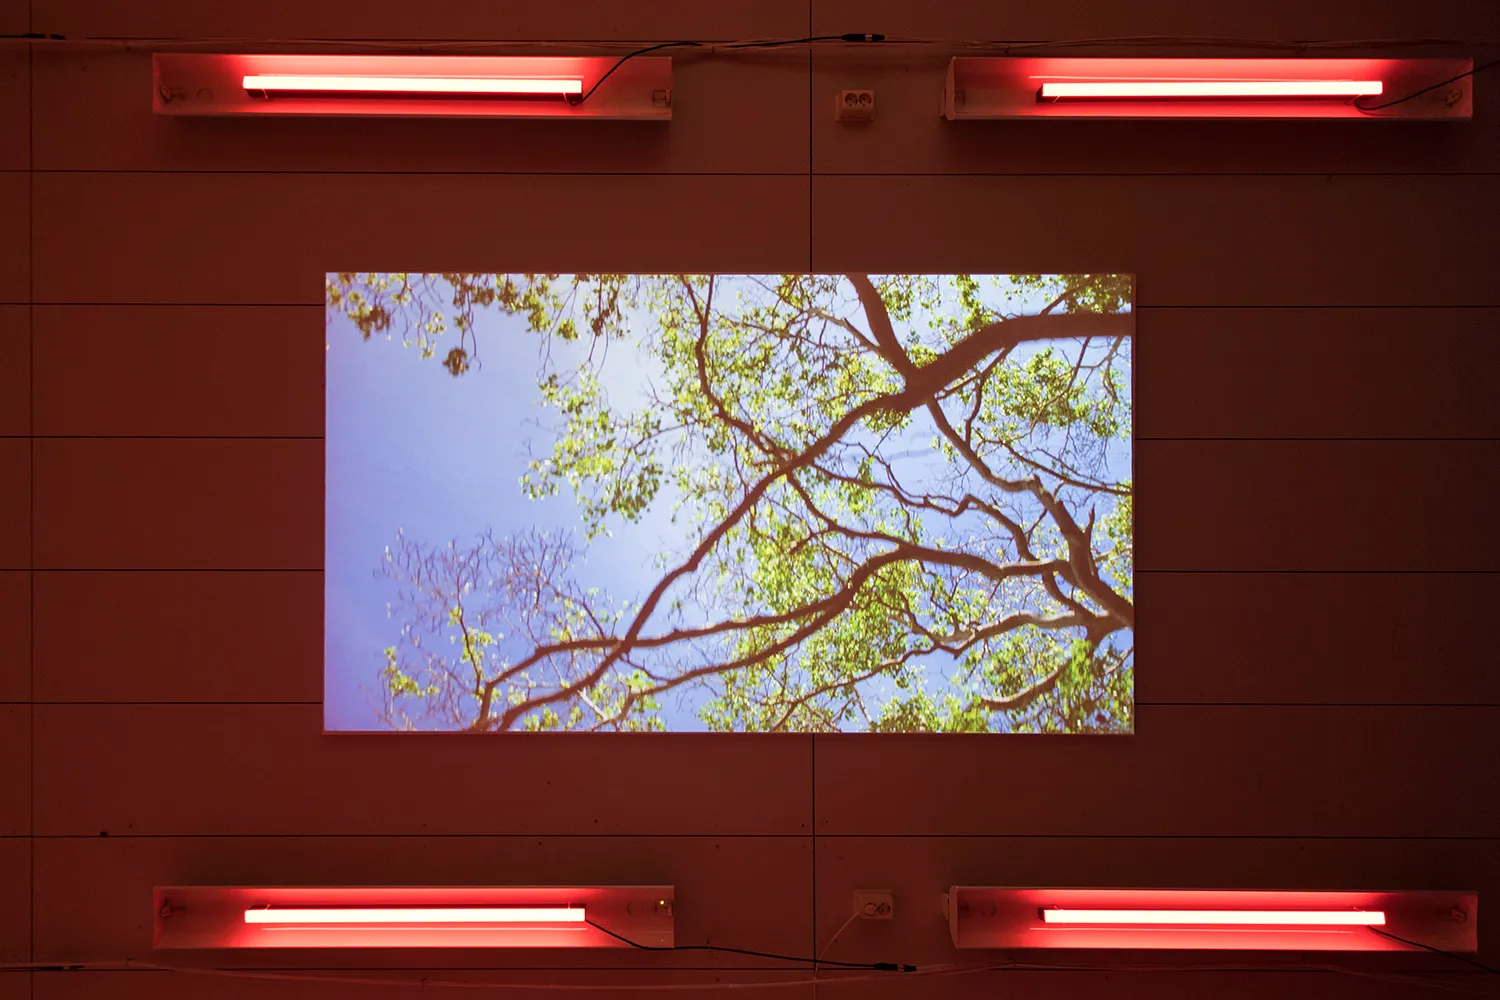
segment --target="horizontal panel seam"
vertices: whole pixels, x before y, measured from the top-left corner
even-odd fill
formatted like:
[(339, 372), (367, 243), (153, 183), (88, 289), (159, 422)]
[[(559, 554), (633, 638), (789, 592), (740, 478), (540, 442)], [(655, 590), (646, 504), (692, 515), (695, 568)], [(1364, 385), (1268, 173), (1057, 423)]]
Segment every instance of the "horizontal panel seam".
[[(1133, 704), (1139, 708), (1324, 708), (1480, 709), (1500, 708), (1500, 702), (1414, 702), (1376, 701), (1354, 702), (1316, 701), (1159, 701), (1136, 699)], [(48, 700), (20, 700), (0, 699), (0, 706), (89, 707), (147, 707), (170, 706), (225, 707), (286, 707), (315, 708), (324, 705), (320, 700)], [(403, 739), (457, 735), (469, 735), (439, 731), (416, 733), (400, 733), (383, 730), (342, 730), (322, 733), (332, 737), (355, 736), (389, 736)], [(678, 731), (676, 735), (710, 735), (706, 732)]]
[[(1218, 575), (1444, 575), (1460, 576), (1500, 574), (1500, 567), (1493, 569), (1416, 569), (1391, 568), (1387, 569), (1307, 568), (1149, 568), (1136, 567), (1136, 575), (1180, 575), (1185, 574)], [(81, 573), (323, 573), (323, 567), (225, 566), (112, 566), (0, 565), (0, 572)]]
[[(463, 832), (372, 833), (368, 832), (332, 833), (273, 833), (251, 832), (220, 833), (96, 834), (42, 833), (0, 836), (0, 840), (81, 841), (218, 840), (238, 839), (267, 840), (370, 840), (463, 839), (493, 841), (498, 839), (605, 840), (632, 839), (713, 841), (718, 840), (793, 840), (814, 841), (811, 832), (775, 833), (718, 832), (714, 833), (595, 833), (523, 831), (479, 834)], [(1260, 834), (1135, 834), (975, 833), (956, 832), (948, 833), (829, 833), (819, 831), (817, 839), (873, 840), (900, 839), (1099, 841), (1149, 840), (1172, 841), (1305, 841), (1445, 843), (1449, 842), (1500, 843), (1500, 835)]]
[[(1178, 303), (1137, 304), (1136, 309), (1141, 312), (1157, 310), (1228, 311), (1352, 310), (1375, 311), (1460, 310), (1485, 311), (1500, 310), (1500, 303), (1361, 303)], [(202, 300), (186, 301), (144, 301), (37, 300), (0, 300), (0, 307), (27, 306), (66, 308), (220, 308), (249, 309), (253, 308), (304, 309), (325, 308), (324, 301), (231, 302)], [(793, 267), (786, 273), (801, 273)], [(829, 268), (829, 273), (837, 269)]]
[[(1338, 442), (1381, 443), (1387, 442), (1436, 443), (1462, 442), (1485, 443), (1500, 441), (1500, 434), (1490, 435), (1313, 435), (1307, 436), (1219, 435), (1215, 436), (1145, 435), (1132, 438), (1136, 442), (1154, 442), (1241, 443), (1266, 442), (1301, 443)], [(169, 441), (176, 440), (203, 441), (326, 441), (324, 434), (172, 434), (168, 433), (154, 434), (69, 433), (27, 434), (0, 433), (0, 440), (61, 440)]]
[[(1424, 304), (1240, 304), (1228, 303), (1206, 304), (1145, 304), (1137, 302), (1133, 306), (1135, 313), (1183, 311), (1221, 312), (1226, 311), (1297, 311), (1358, 310), (1374, 312), (1427, 311), (1465, 311), (1500, 312), (1500, 303), (1474, 304), (1450, 303)], [(0, 307), (21, 307), (35, 305), (47, 308), (87, 308), (166, 309), (187, 308), (288, 309), (311, 310), (325, 307), (327, 303), (306, 301), (215, 302), (211, 301), (147, 301), (41, 300), (12, 301), (0, 300)], [(1423, 335), (1433, 337), (1442, 335), (1442, 330)]]
[(213, 177), (220, 176), (321, 177), (330, 175), (389, 177), (488, 177), (583, 178), (616, 177), (676, 178), (687, 177), (739, 177), (800, 179), (897, 178), (965, 179), (1007, 178), (1129, 179), (1140, 178), (1290, 178), (1311, 180), (1335, 177), (1448, 179), (1453, 177), (1500, 178), (1500, 171), (1486, 170), (1418, 171), (1350, 171), (1305, 169), (1293, 171), (1116, 171), (1105, 172), (1032, 170), (1011, 172), (918, 170), (906, 171), (795, 170), (726, 171), (706, 170), (496, 170), (419, 170), (394, 168), (387, 170), (307, 169), (266, 169), (76, 168), (38, 168), (33, 171), (14, 169), (0, 173), (67, 176), (83, 175)]

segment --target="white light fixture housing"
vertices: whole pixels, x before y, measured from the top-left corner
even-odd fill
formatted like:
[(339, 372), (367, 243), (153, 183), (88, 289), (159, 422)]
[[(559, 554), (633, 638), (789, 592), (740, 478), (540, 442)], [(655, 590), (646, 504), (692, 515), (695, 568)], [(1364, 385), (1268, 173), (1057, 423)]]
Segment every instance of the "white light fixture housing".
[(154, 889), (154, 947), (160, 949), (257, 948), (630, 948), (637, 944), (668, 948), (674, 944), (673, 886), (513, 887), (311, 887), (175, 886)]
[(1175, 949), (1327, 951), (1425, 951), (1419, 944), (1405, 944), (1397, 938), (1449, 952), (1477, 952), (1477, 893), (1448, 891), (1312, 891), (1032, 888), (954, 886), (941, 899), (955, 948), (1058, 949)]
[(638, 56), (621, 63), (618, 57), (540, 57), (228, 54), (158, 53), (153, 56), (153, 110), (160, 115), (189, 116), (447, 117), (671, 120), (671, 58)]
[(1312, 119), (1466, 119), (1472, 117), (1472, 78), (1464, 78), (1408, 100), (1379, 106), (1474, 69), (1472, 59), (1446, 59), (957, 57), (949, 62), (943, 101), (942, 115), (952, 121), (1025, 118)]

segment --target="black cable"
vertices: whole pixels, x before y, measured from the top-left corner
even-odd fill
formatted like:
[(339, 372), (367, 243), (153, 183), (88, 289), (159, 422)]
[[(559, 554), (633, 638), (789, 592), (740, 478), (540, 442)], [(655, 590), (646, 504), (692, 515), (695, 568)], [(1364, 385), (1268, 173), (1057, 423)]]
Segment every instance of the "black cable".
[(770, 48), (782, 46), (834, 41), (854, 42), (858, 43), (863, 42), (867, 43), (884, 41), (887, 36), (877, 33), (845, 33), (840, 35), (810, 36), (801, 38), (758, 42), (745, 42), (729, 44), (721, 47), (732, 49), (745, 48)]
[(599, 86), (626, 62), (634, 58), (651, 52), (673, 47), (700, 47), (703, 43), (695, 41), (671, 41), (650, 46), (630, 52), (621, 58), (613, 65), (584, 93), (575, 99), (570, 97), (567, 102), (571, 105), (576, 106), (583, 104), (597, 90)]
[[(846, 33), (841, 35), (813, 36), (797, 39), (736, 43), (720, 46), (727, 49), (762, 48), (830, 41), (865, 42), (885, 41), (885, 35), (872, 33)], [(683, 40), (660, 43), (627, 53), (615, 63), (584, 93), (576, 98), (569, 98), (568, 103), (573, 106), (579, 106), (589, 99), (599, 86), (626, 62), (634, 58), (658, 50), (675, 47), (707, 47), (713, 43)]]
[(716, 951), (788, 961), (811, 963), (880, 971), (907, 972), (918, 972), (915, 965), (892, 963), (855, 963), (781, 955), (737, 948), (706, 945), (662, 946), (643, 945), (614, 932), (589, 919), (585, 919), (585, 923), (608, 935), (637, 949), (653, 951)]
[(1471, 76), (1500, 64), (1500, 60), (1494, 60), (1475, 67), (1466, 72), (1415, 91), (1395, 100), (1377, 105), (1367, 106), (1360, 103), (1360, 99), (1356, 99), (1353, 104), (1357, 109), (1367, 112), (1379, 110), (1395, 106), (1432, 91)]
[(1460, 954), (1444, 950), (1430, 945), (1400, 937), (1372, 926), (1367, 929), (1384, 937), (1415, 947), (1420, 948), (1467, 963), (1493, 975), (1500, 975), (1500, 970)]

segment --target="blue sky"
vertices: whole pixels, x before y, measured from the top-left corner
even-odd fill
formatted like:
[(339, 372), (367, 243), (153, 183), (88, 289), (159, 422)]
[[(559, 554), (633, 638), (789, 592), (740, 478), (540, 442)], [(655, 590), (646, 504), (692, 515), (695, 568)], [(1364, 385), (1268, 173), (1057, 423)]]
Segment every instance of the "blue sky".
[[(653, 557), (684, 549), (682, 532), (669, 522), (670, 496), (663, 495), (640, 524), (612, 524), (612, 537), (599, 536), (584, 546), (579, 513), (568, 490), (538, 503), (524, 498), (519, 483), (531, 456), (550, 454), (553, 434), (536, 422), (546, 415), (536, 407), (541, 338), (524, 330), (524, 319), (482, 309), (475, 316), (483, 366), (458, 378), (395, 338), (364, 341), (347, 318), (330, 311), (327, 325), (325, 615), (325, 730), (335, 731), (384, 729), (377, 711), (384, 648), (396, 644), (401, 621), (386, 614), (396, 586), (377, 575), (383, 551), (400, 532), (427, 545), (468, 544), (488, 528), (500, 535), (528, 527), (576, 530), (585, 561), (576, 576), (620, 598), (634, 598), (649, 590), (660, 576)], [(656, 373), (655, 363), (626, 342), (614, 341), (600, 373), (613, 406), (627, 408)], [(703, 730), (695, 712), (704, 695), (687, 686), (667, 695), (661, 715), (670, 731)], [(586, 344), (552, 342), (550, 370), (566, 371), (583, 360)], [(1114, 476), (1129, 476), (1130, 447), (1122, 443), (1109, 449), (1108, 464)], [(924, 427), (903, 448), (921, 451), (931, 431)], [(929, 691), (945, 690), (944, 670), (933, 670)], [(895, 690), (888, 682), (869, 688), (878, 702)], [(1007, 303), (1007, 311), (1032, 312), (1040, 303)]]

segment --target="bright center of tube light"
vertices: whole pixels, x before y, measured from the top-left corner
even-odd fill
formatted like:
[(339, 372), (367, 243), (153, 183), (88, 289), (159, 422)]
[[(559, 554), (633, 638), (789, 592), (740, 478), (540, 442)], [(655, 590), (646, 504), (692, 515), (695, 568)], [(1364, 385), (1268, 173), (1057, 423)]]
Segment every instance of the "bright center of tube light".
[(382, 93), (403, 94), (415, 93), (469, 95), (569, 95), (582, 93), (582, 80), (575, 78), (529, 78), (328, 75), (259, 74), (243, 76), (245, 90), (272, 93), (378, 94)]
[(1383, 94), (1383, 84), (1379, 81), (1305, 80), (1297, 81), (1253, 80), (1193, 81), (1189, 80), (1043, 82), (1038, 95), (1042, 99), (1119, 98), (1283, 98), (1306, 97), (1350, 98)]
[(449, 907), (445, 908), (269, 908), (247, 909), (244, 916), (247, 924), (271, 925), (336, 924), (470, 924), (493, 923), (574, 923), (586, 920), (584, 907), (524, 908), (479, 908)]
[(1155, 925), (1280, 926), (1376, 926), (1386, 924), (1384, 911), (1335, 910), (1331, 911), (1213, 910), (1149, 910), (1056, 908), (1040, 910), (1043, 923), (1060, 924)]

